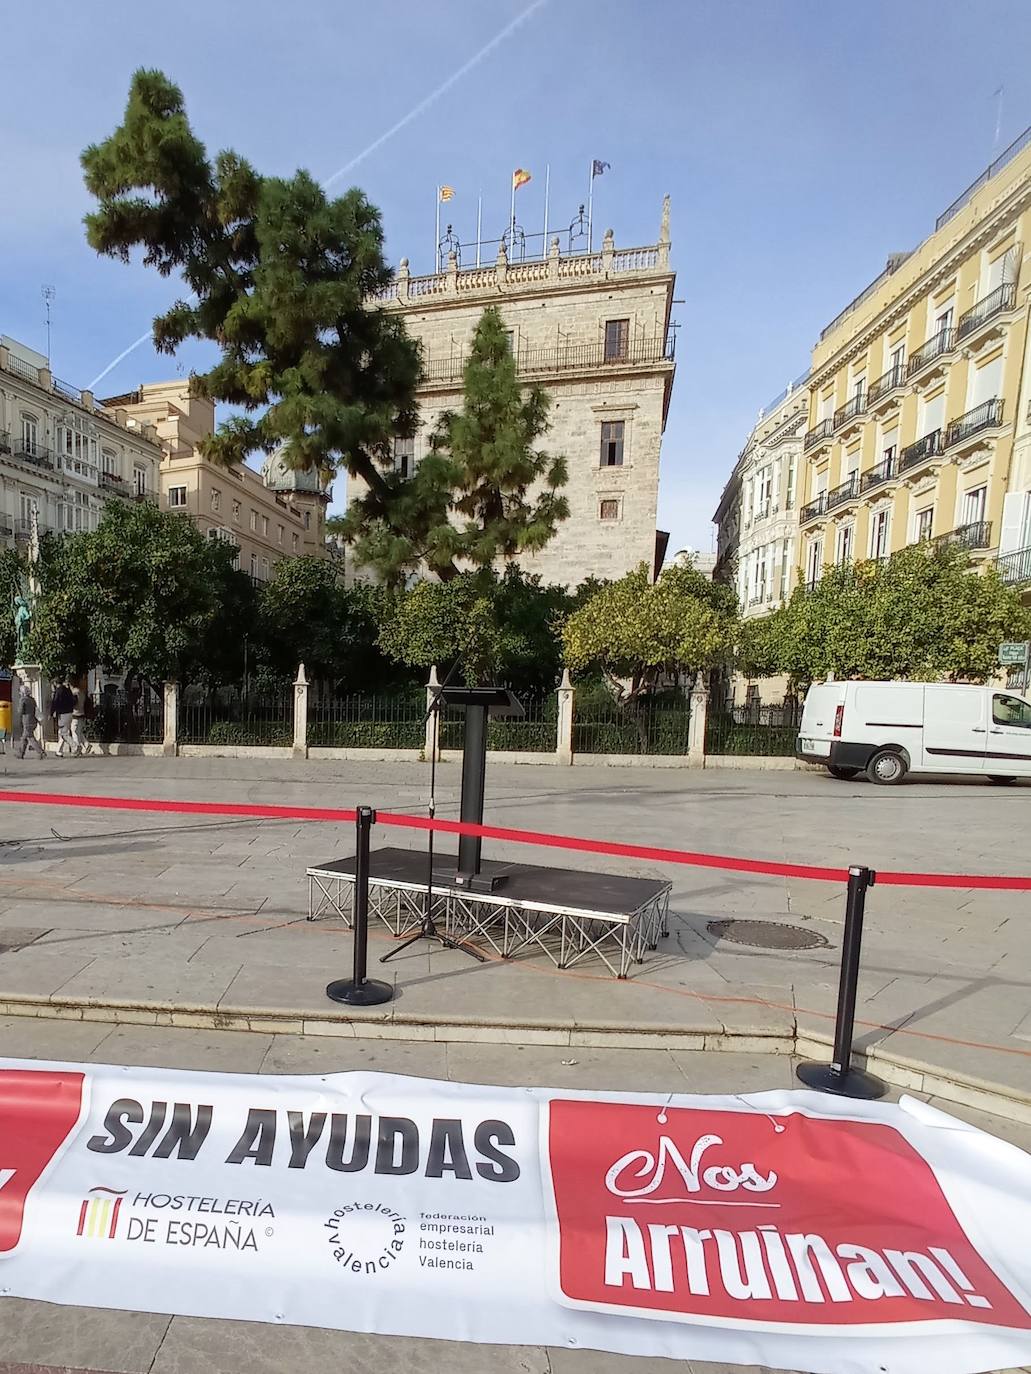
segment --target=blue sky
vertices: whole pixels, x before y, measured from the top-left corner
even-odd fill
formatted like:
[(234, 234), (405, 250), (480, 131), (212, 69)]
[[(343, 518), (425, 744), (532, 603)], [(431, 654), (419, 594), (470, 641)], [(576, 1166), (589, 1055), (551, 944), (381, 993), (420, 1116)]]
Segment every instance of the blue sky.
[[(432, 267), (434, 186), (453, 184), (452, 216), (462, 237), (474, 234), (477, 193), (484, 195), (484, 236), (494, 237), (506, 223), (510, 170), (526, 166), (535, 180), (518, 194), (526, 229), (540, 229), (545, 164), (551, 165), (551, 221), (567, 223), (584, 197), (590, 158), (612, 163), (596, 186), (595, 229), (613, 228), (620, 247), (655, 242), (663, 192), (672, 196), (673, 263), (677, 270), (678, 372), (664, 446), (660, 523), (672, 532), (672, 547), (711, 545), (711, 512), (758, 408), (805, 368), (818, 330), (881, 269), (888, 252), (913, 247), (932, 229), (935, 217), (991, 159), (996, 136), (997, 88), (1003, 87), (1000, 149), (1031, 123), (1031, 4), (1014, 0), (644, 0), (544, 0), (521, 25), (422, 114), (367, 157), (337, 187), (358, 183), (383, 210), (391, 261), (407, 254), (415, 272)], [(82, 146), (109, 133), (120, 119), (131, 71), (157, 65), (183, 88), (194, 127), (212, 150), (232, 145), (264, 171), (289, 173), (299, 164), (323, 179), (359, 155), (530, 5), (530, 0), (317, 0), (181, 3), (162, 11), (121, 0), (97, 6), (54, 0), (49, 4), (4, 6), (3, 197), (0, 213), (0, 331), (44, 348), (41, 284), (54, 285), (53, 367), (62, 379), (85, 386), (175, 297), (175, 285), (138, 266), (97, 259), (85, 243), (80, 220), (89, 207), (77, 160)], [(107, 394), (175, 373), (176, 361), (158, 357), (146, 343), (115, 368), (97, 390)], [(177, 360), (184, 371), (206, 364), (204, 347), (191, 346)]]

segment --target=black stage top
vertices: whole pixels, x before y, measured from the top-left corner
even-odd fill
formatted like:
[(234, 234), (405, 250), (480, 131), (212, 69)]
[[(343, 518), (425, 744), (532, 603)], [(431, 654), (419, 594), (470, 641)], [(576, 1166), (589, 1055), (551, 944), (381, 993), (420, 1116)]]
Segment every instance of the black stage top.
[[(441, 869), (457, 871), (457, 856), (438, 853), (434, 857), (433, 892), (449, 892), (467, 899), (512, 906), (529, 906), (550, 912), (596, 913), (614, 917), (626, 916), (640, 910), (672, 887), (669, 881), (508, 862), (484, 860), (481, 865), (482, 877), (505, 877), (504, 886), (495, 892), (472, 891), (440, 880)], [(384, 847), (370, 852), (370, 881), (425, 890), (427, 886), (427, 857), (423, 851)], [(353, 857), (310, 865), (308, 874), (328, 878), (355, 879), (355, 862)]]

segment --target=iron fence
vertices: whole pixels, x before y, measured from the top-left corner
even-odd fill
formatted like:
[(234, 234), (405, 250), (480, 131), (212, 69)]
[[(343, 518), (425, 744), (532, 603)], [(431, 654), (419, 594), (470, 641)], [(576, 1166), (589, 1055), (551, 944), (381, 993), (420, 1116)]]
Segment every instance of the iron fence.
[(98, 744), (161, 743), (164, 737), (164, 712), (162, 691), (147, 684), (133, 685), (127, 688), (109, 684), (90, 698), (91, 715), (86, 718), (86, 735), (88, 740)]
[[(516, 695), (526, 714), (521, 717), (505, 717), (487, 720), (487, 749), (493, 751), (554, 753), (557, 747), (558, 693), (533, 696), (517, 691)], [(462, 748), (464, 724), (463, 712), (445, 709), (440, 720), (440, 748), (445, 751), (456, 751)]]
[(733, 699), (710, 701), (706, 727), (706, 750), (707, 754), (758, 756), (793, 756), (802, 710), (802, 702), (789, 698), (780, 705), (765, 705), (759, 702), (734, 703)]
[(261, 689), (230, 686), (217, 688), (187, 687), (179, 695), (178, 741), (183, 744), (274, 746), (289, 747), (293, 741), (293, 688), (289, 683)]
[(307, 744), (314, 747), (422, 749), (424, 745), (425, 689), (414, 688), (407, 692), (391, 694), (338, 694), (332, 684), (313, 683), (309, 688), (308, 701)]
[(690, 701), (686, 694), (678, 692), (642, 696), (621, 704), (606, 690), (580, 689), (575, 697), (573, 728), (573, 752), (581, 754), (617, 754), (674, 755), (687, 754), (689, 747)]

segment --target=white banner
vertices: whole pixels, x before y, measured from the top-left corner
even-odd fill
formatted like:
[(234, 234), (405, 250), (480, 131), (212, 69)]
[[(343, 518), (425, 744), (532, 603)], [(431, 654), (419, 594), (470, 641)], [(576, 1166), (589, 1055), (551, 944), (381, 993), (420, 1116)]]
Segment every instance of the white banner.
[(597, 1094), (471, 1086), (371, 1073), (302, 1077), (207, 1074), (0, 1060), (0, 1293), (61, 1303), (471, 1341), (560, 1346), (841, 1374), (963, 1374), (1031, 1363), (1031, 1157), (914, 1100), (896, 1106), (845, 1102), (802, 1091), (714, 1097)]

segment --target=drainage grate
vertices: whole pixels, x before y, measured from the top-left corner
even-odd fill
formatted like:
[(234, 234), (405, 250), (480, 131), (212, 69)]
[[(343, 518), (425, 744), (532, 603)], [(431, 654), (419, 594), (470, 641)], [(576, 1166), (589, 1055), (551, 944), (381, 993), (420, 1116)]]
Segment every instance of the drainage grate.
[(769, 921), (732, 919), (709, 921), (706, 929), (716, 939), (756, 948), (775, 950), (801, 950), (828, 947), (829, 941), (819, 932), (792, 925)]

